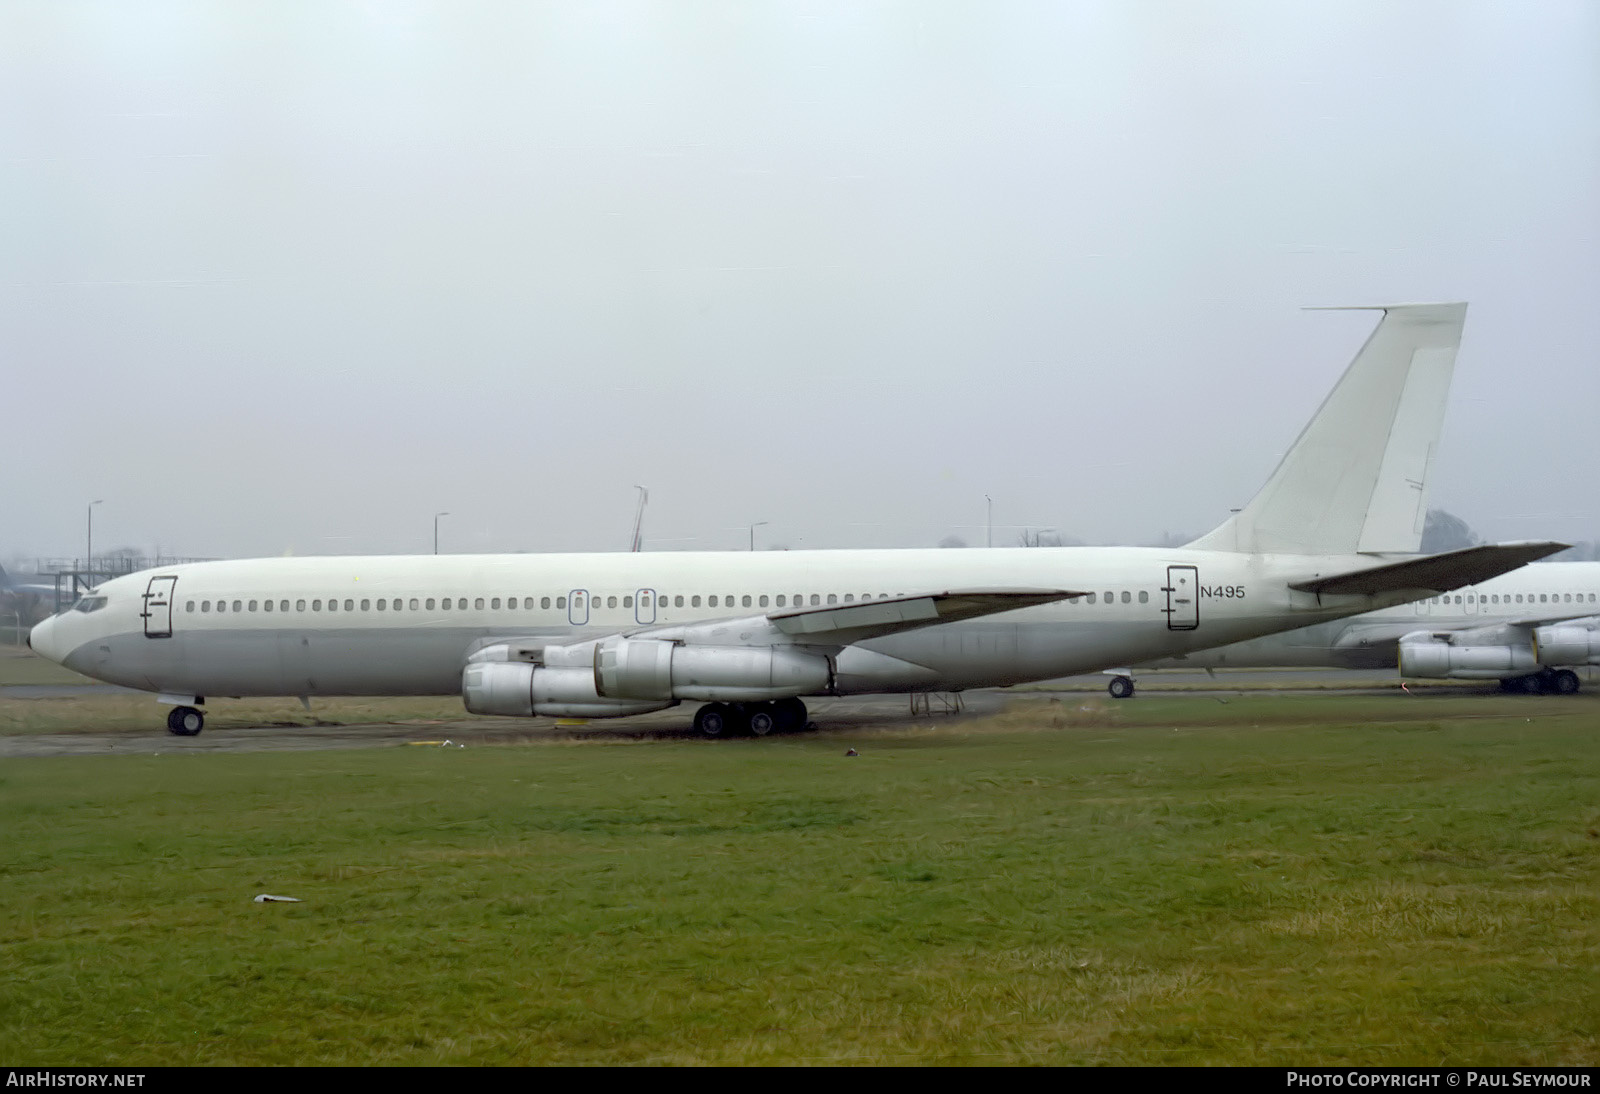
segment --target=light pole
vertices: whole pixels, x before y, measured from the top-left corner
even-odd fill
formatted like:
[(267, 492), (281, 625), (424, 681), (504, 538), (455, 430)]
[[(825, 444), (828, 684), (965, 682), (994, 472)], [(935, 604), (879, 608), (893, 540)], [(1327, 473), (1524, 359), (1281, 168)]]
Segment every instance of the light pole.
[(989, 495), (985, 495), (987, 506), (986, 537), (986, 547), (992, 547), (992, 499)]
[(434, 515), (434, 533), (433, 554), (438, 555), (438, 536), (439, 518), (449, 516), (450, 512), (439, 512)]
[(87, 508), (86, 554), (85, 565), (85, 570), (92, 574), (93, 569), (92, 556), (92, 525), (93, 507), (103, 503), (103, 499), (98, 499), (91, 502)]
[(754, 537), (754, 528), (757, 527), (767, 525), (768, 521), (750, 523), (749, 530), (750, 537), (749, 542), (749, 550), (753, 553)]

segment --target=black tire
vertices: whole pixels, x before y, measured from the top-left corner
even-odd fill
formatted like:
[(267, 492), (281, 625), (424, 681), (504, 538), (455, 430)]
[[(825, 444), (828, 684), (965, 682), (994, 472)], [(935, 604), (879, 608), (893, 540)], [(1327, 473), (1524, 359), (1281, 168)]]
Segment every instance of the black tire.
[(758, 737), (765, 737), (779, 729), (779, 719), (772, 703), (759, 703), (749, 710), (748, 725), (751, 734)]
[(179, 706), (170, 711), (167, 720), (167, 728), (173, 735), (190, 737), (198, 735), (204, 729), (204, 714), (193, 707)]
[(1558, 670), (1551, 677), (1549, 683), (1549, 689), (1552, 693), (1560, 695), (1572, 695), (1579, 691), (1581, 682), (1577, 674), (1570, 670)]
[(807, 710), (803, 701), (797, 698), (790, 698), (777, 701), (772, 705), (777, 716), (779, 731), (784, 733), (797, 732), (804, 729), (807, 724)]
[(695, 715), (694, 728), (701, 736), (711, 739), (721, 739), (732, 735), (731, 710), (727, 705), (720, 703), (710, 703), (700, 708)]
[(1108, 692), (1113, 699), (1124, 699), (1131, 698), (1135, 692), (1135, 684), (1131, 677), (1118, 675), (1112, 678), (1108, 686)]

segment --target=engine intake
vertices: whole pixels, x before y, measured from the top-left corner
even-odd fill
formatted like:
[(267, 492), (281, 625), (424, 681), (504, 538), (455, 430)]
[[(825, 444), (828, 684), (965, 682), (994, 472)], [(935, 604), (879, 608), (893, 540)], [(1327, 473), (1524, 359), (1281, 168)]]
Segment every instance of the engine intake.
[(1534, 648), (1538, 663), (1545, 666), (1558, 666), (1600, 664), (1600, 626), (1558, 625), (1538, 628), (1534, 631)]

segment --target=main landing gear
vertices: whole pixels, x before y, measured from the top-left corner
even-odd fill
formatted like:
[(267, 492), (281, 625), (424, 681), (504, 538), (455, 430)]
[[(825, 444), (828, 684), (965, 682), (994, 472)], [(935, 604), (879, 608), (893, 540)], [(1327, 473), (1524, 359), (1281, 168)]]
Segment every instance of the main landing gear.
[(1132, 676), (1122, 675), (1114, 675), (1108, 684), (1107, 689), (1110, 696), (1114, 699), (1124, 699), (1131, 698), (1135, 692), (1135, 684)]
[(204, 726), (204, 715), (202, 711), (190, 706), (177, 706), (170, 711), (167, 720), (168, 731), (174, 735), (191, 737), (199, 734)]
[(1582, 685), (1577, 673), (1562, 668), (1561, 670), (1545, 670), (1539, 673), (1525, 676), (1504, 678), (1500, 680), (1501, 690), (1512, 693), (1569, 695), (1577, 693)]
[(770, 702), (746, 703), (709, 703), (697, 710), (694, 721), (695, 731), (704, 737), (717, 739), (747, 734), (765, 736), (775, 733), (787, 733), (803, 729), (807, 723), (807, 711), (803, 702), (796, 697)]

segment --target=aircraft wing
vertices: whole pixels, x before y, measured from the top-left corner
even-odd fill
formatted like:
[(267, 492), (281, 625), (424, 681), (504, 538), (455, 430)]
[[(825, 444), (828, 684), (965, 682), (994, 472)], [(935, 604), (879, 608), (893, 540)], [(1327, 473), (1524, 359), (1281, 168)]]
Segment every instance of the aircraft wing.
[(767, 617), (778, 630), (800, 642), (819, 642), (844, 645), (905, 630), (968, 619), (1045, 604), (1084, 595), (1086, 591), (1035, 589), (970, 589), (911, 595), (851, 603), (774, 611)]
[(1488, 544), (1331, 575), (1318, 575), (1290, 583), (1291, 589), (1322, 594), (1367, 594), (1416, 589), (1442, 592), (1481, 582), (1565, 549), (1570, 545), (1545, 541), (1524, 541), (1499, 544)]

